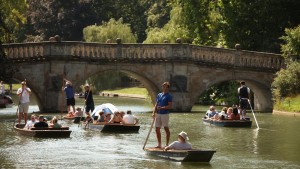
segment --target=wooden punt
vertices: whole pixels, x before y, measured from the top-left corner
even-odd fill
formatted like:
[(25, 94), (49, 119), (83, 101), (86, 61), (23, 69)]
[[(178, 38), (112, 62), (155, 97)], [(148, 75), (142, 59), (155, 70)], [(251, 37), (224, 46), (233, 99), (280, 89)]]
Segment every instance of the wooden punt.
[(72, 131), (68, 129), (70, 128), (68, 127), (56, 128), (40, 127), (38, 128), (24, 129), (25, 124), (19, 124), (21, 125), (16, 124), (14, 127), (15, 130), (22, 135), (26, 136), (42, 138), (65, 138), (70, 137), (70, 135)]
[(132, 125), (117, 123), (106, 123), (94, 124), (90, 123), (89, 125), (88, 123), (88, 128), (92, 130), (95, 130), (103, 132), (123, 133), (131, 133), (138, 132), (140, 128), (140, 126), (138, 125)]
[(202, 150), (198, 149), (186, 150), (172, 150), (164, 151), (163, 149), (159, 148), (146, 148), (144, 149), (148, 155), (157, 156), (166, 159), (174, 161), (185, 162), (210, 162), (211, 159), (216, 151), (212, 150)]
[(239, 127), (243, 128), (242, 127), (248, 128), (247, 127), (251, 128), (252, 124), (252, 121), (248, 120), (220, 120), (204, 119), (203, 117), (203, 122), (206, 124), (222, 127), (234, 127), (241, 128)]

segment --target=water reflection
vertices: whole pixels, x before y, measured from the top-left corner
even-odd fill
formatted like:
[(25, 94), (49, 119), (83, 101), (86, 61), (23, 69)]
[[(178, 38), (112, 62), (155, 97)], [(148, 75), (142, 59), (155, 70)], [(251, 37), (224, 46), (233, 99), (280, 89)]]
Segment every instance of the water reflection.
[[(269, 114), (258, 114), (257, 118), (260, 128), (258, 131), (255, 125), (251, 128), (223, 128), (203, 124), (201, 120), (204, 113), (172, 113), (170, 116), (171, 141), (177, 140), (177, 134), (183, 130), (189, 134), (190, 141), (194, 148), (207, 149), (212, 149), (217, 151), (209, 164), (190, 163), (184, 164), (146, 155), (142, 148), (150, 127), (152, 120), (151, 115), (152, 105), (146, 102), (135, 100), (131, 102), (126, 98), (123, 103), (121, 99), (111, 100), (103, 100), (99, 98), (98, 103), (112, 102), (123, 110), (131, 109), (140, 120), (141, 127), (139, 133), (117, 134), (102, 133), (97, 131), (85, 130), (77, 125), (68, 120), (60, 121), (64, 125), (69, 126), (72, 131), (70, 138), (64, 139), (44, 139), (24, 137), (12, 130), (13, 119), (15, 118), (15, 110), (2, 114), (1, 112), (0, 129), (0, 168), (146, 168), (153, 169), (158, 168), (162, 169), (177, 168), (264, 168), (300, 168), (299, 155), (300, 143), (300, 137), (296, 129), (300, 127), (299, 118), (273, 115)], [(156, 141), (154, 130), (153, 129), (146, 146), (156, 146)], [(60, 116), (60, 112), (49, 116), (55, 115)], [(162, 129), (162, 137), (166, 136)], [(201, 107), (195, 108), (201, 110)]]

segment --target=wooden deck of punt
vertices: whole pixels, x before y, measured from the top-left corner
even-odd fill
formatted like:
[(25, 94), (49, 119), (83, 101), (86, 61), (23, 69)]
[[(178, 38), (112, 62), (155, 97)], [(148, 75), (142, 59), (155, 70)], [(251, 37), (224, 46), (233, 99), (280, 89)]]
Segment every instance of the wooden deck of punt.
[(55, 128), (43, 128), (45, 127), (38, 128), (24, 129), (25, 124), (19, 124), (21, 125), (16, 124), (14, 127), (15, 130), (22, 135), (27, 136), (33, 137), (46, 138), (66, 138), (70, 137), (70, 135), (72, 131), (68, 129), (70, 128), (69, 127)]
[(74, 120), (75, 118), (75, 116), (70, 117), (66, 116), (63, 116), (64, 119), (70, 120)]
[(213, 125), (221, 127), (243, 127), (247, 128), (247, 127), (251, 128), (252, 124), (252, 121), (248, 120), (218, 120), (204, 119), (203, 117), (203, 122), (206, 124)]
[(139, 125), (130, 125), (115, 123), (101, 123), (99, 124), (88, 124), (88, 128), (92, 130), (95, 130), (103, 132), (121, 133), (132, 133), (136, 132), (137, 133), (139, 131), (140, 127)]
[(157, 148), (145, 148), (146, 153), (149, 155), (156, 156), (166, 159), (174, 161), (183, 162), (210, 162), (211, 159), (216, 151), (212, 150), (202, 150), (198, 149), (186, 150), (172, 150), (164, 151), (163, 149)]

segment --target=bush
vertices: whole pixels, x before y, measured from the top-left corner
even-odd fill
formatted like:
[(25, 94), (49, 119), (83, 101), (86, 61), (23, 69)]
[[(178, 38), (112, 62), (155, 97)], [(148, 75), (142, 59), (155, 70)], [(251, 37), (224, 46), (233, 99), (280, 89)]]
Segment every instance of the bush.
[(300, 94), (300, 87), (299, 89), (300, 83), (300, 63), (298, 62), (292, 62), (288, 64), (286, 69), (283, 69), (278, 72), (277, 71), (277, 76), (274, 80), (272, 84), (273, 92), (274, 97), (275, 95), (276, 100), (281, 98), (282, 97), (297, 96), (295, 95)]

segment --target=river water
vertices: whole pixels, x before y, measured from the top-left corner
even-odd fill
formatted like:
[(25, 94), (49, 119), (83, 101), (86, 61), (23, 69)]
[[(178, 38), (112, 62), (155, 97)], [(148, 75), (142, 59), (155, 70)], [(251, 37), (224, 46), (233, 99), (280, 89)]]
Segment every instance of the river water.
[[(171, 141), (176, 141), (178, 132), (186, 131), (194, 148), (217, 150), (210, 163), (183, 163), (170, 161), (147, 155), (142, 149), (152, 121), (151, 115), (152, 105), (147, 101), (135, 99), (94, 97), (96, 104), (108, 102), (115, 104), (119, 110), (132, 110), (134, 115), (140, 119), (140, 129), (139, 133), (126, 134), (114, 134), (102, 133), (95, 131), (86, 130), (70, 121), (58, 121), (64, 125), (69, 126), (72, 131), (70, 138), (57, 139), (33, 138), (22, 136), (17, 133), (12, 129), (14, 120), (16, 116), (16, 106), (5, 109), (0, 109), (0, 168), (100, 168), (145, 169), (194, 168), (212, 168), (216, 169), (239, 168), (300, 168), (300, 116), (295, 116), (276, 115), (260, 113), (256, 115), (260, 129), (256, 129), (256, 125), (254, 121), (252, 128), (223, 128), (206, 125), (202, 123), (201, 119), (204, 114), (206, 107), (194, 106), (192, 113), (171, 113), (170, 120)], [(156, 142), (154, 130), (153, 129), (146, 147), (152, 147), (156, 146)], [(31, 105), (29, 112), (38, 111), (37, 105)], [(79, 99), (75, 99), (77, 103), (82, 106), (83, 101)], [(48, 114), (49, 117), (54, 115), (61, 116), (59, 112), (56, 114)], [(163, 131), (163, 144), (165, 140)]]

